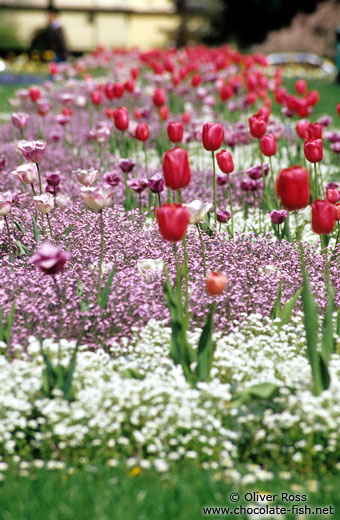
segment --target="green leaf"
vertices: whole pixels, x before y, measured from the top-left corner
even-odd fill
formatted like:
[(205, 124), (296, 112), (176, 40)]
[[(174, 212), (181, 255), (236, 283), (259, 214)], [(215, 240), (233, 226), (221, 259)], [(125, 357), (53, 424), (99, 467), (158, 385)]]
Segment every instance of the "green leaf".
[(1, 306), (0, 309), (0, 341), (4, 341), (4, 333), (3, 316), (3, 311)]
[(208, 313), (207, 317), (206, 322), (202, 330), (198, 346), (197, 363), (196, 373), (198, 381), (207, 381), (209, 380), (211, 368), (213, 360), (213, 356), (215, 351), (216, 345), (212, 339), (212, 335), (214, 326), (213, 319), (215, 309), (215, 305), (212, 304)]
[(330, 384), (330, 375), (328, 369), (328, 360), (324, 359), (322, 354), (319, 354), (319, 361), (321, 377), (323, 391), (329, 388)]
[(78, 342), (75, 348), (68, 368), (67, 369), (65, 373), (62, 390), (63, 390), (65, 399), (69, 401), (74, 401), (73, 384), (73, 377), (76, 366), (76, 361), (79, 345)]
[(37, 225), (37, 223), (34, 217), (32, 215), (33, 231), (34, 239), (37, 244), (39, 242), (40, 234)]
[(63, 235), (68, 236), (72, 231), (74, 227), (74, 224), (72, 224), (66, 228), (62, 233)]
[(325, 361), (327, 364), (331, 353), (334, 352), (333, 322), (334, 302), (334, 290), (329, 281), (328, 280), (327, 286), (328, 298), (327, 307), (323, 323), (322, 339), (321, 344), (321, 350)]
[(282, 235), (282, 238), (285, 238), (288, 242), (292, 242), (292, 238), (289, 225), (289, 214), (284, 223)]
[(273, 397), (278, 391), (278, 385), (268, 382), (262, 382), (264, 383), (259, 383), (251, 386), (237, 393), (235, 397), (232, 400), (232, 406), (238, 406), (247, 402), (253, 399), (268, 399)]
[(295, 292), (295, 293), (292, 298), (289, 299), (279, 311), (277, 315), (278, 318), (280, 318), (281, 322), (279, 326), (280, 327), (286, 324), (290, 321), (291, 315), (297, 301), (301, 295), (302, 293), (302, 287)]
[(101, 295), (100, 306), (102, 310), (106, 309), (108, 302), (113, 278), (117, 270), (117, 265), (115, 265), (111, 271), (109, 275), (104, 288)]
[(26, 233), (25, 229), (23, 227), (20, 223), (13, 219), (12, 220), (12, 221), (22, 234), (25, 235)]
[(7, 316), (6, 320), (3, 326), (2, 331), (3, 340), (8, 346), (10, 345), (11, 335), (11, 331), (14, 319), (15, 311), (16, 307), (16, 303), (14, 302), (11, 307), (11, 309)]
[(30, 252), (28, 248), (21, 243), (20, 241), (16, 240), (15, 241), (15, 242), (19, 250), (19, 252), (20, 256), (24, 256), (26, 254)]

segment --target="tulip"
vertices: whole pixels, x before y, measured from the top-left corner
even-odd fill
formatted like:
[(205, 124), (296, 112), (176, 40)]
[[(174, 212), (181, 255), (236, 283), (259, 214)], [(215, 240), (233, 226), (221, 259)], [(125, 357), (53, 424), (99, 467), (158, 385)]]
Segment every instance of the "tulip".
[(280, 225), (281, 224), (286, 220), (288, 216), (288, 212), (285, 210), (272, 210), (270, 214), (271, 221), (275, 224), (276, 224)]
[(76, 174), (78, 181), (83, 185), (87, 187), (92, 185), (94, 182), (96, 178), (98, 171), (93, 168), (91, 168), (87, 170), (83, 170), (78, 168), (78, 169), (72, 172)]
[(106, 96), (108, 100), (113, 100), (114, 96), (114, 88), (112, 83), (107, 83), (105, 86), (104, 90), (105, 96)]
[(306, 139), (304, 145), (304, 153), (306, 158), (309, 162), (314, 163), (320, 162), (323, 158), (323, 147), (322, 140), (320, 139)]
[(222, 223), (226, 223), (231, 217), (231, 215), (229, 211), (227, 210), (223, 210), (217, 209), (217, 218), (218, 222)]
[(5, 168), (6, 164), (6, 159), (4, 155), (0, 155), (0, 172)]
[(128, 111), (126, 107), (120, 107), (122, 108), (117, 108), (115, 109), (113, 114), (114, 118), (114, 122), (117, 129), (123, 132), (128, 129), (129, 125), (129, 116)]
[(308, 136), (308, 127), (310, 126), (310, 122), (307, 120), (299, 120), (296, 124), (296, 132), (298, 136), (302, 139), (306, 139)]
[(119, 176), (116, 173), (112, 172), (105, 172), (103, 176), (104, 181), (112, 187), (114, 187), (118, 185), (121, 180)]
[(202, 140), (204, 148), (212, 153), (213, 171), (213, 193), (214, 215), (214, 219), (215, 225), (217, 222), (217, 217), (216, 210), (217, 206), (216, 201), (216, 179), (215, 156), (215, 152), (221, 145), (223, 141), (224, 137), (224, 130), (222, 124), (208, 123), (204, 123), (202, 130)]
[(308, 171), (300, 166), (292, 166), (292, 167), (281, 170), (276, 182), (276, 191), (284, 207), (289, 211), (295, 211), (304, 208), (309, 204), (310, 194), (310, 183)]
[(211, 272), (206, 279), (206, 289), (209, 295), (213, 296), (218, 295), (220, 295), (224, 290), (226, 286), (228, 281), (227, 277), (223, 274), (219, 272)]
[(23, 155), (28, 162), (36, 163), (40, 163), (44, 157), (46, 150), (47, 145), (45, 141), (41, 140), (35, 141), (21, 141), (17, 144), (17, 148)]
[(322, 235), (326, 235), (332, 232), (334, 227), (335, 221), (335, 214), (333, 205), (327, 200), (315, 200), (311, 206), (312, 212), (312, 228), (315, 233)]
[(339, 102), (336, 106), (337, 113), (340, 118), (340, 104)]
[(173, 242), (178, 242), (185, 236), (190, 220), (190, 213), (188, 209), (180, 204), (165, 204), (155, 210), (160, 233), (164, 239)]
[(336, 204), (340, 199), (340, 193), (338, 188), (329, 188), (327, 189), (326, 190), (326, 196), (327, 200), (333, 204)]
[(100, 186), (96, 187), (85, 187), (80, 190), (82, 198), (83, 198), (87, 206), (94, 210), (101, 210), (110, 205), (112, 201), (112, 197), (113, 193), (112, 190), (105, 186)]
[(8, 192), (0, 193), (0, 216), (5, 216), (11, 212), (11, 208), (13, 200), (13, 196), (11, 192), (7, 191)]
[(156, 107), (160, 107), (164, 105), (166, 102), (166, 96), (164, 90), (161, 88), (156, 88), (153, 94), (153, 100), (154, 104)]
[(307, 128), (307, 135), (308, 139), (322, 139), (322, 134), (323, 128), (321, 124), (319, 123), (313, 123), (315, 124), (309, 123), (308, 127)]
[(192, 87), (196, 87), (200, 85), (202, 82), (202, 78), (200, 74), (194, 74), (191, 79), (191, 85)]
[(307, 93), (305, 98), (309, 105), (309, 106), (313, 106), (317, 105), (320, 99), (320, 95), (318, 91), (314, 90)]
[(295, 89), (298, 94), (300, 94), (300, 95), (305, 93), (307, 89), (307, 83), (305, 80), (301, 79), (295, 82)]
[(29, 90), (29, 97), (30, 97), (32, 102), (36, 102), (41, 96), (41, 92), (40, 88), (35, 86), (31, 86)]
[(37, 267), (45, 274), (53, 275), (61, 273), (64, 269), (66, 262), (72, 257), (69, 253), (62, 251), (61, 247), (56, 247), (49, 243), (45, 243), (38, 249), (31, 259), (31, 263)]
[(170, 112), (169, 108), (166, 106), (164, 105), (159, 108), (159, 114), (160, 118), (164, 121), (168, 119)]
[(99, 90), (95, 90), (91, 92), (91, 100), (93, 104), (93, 105), (97, 106), (101, 104), (103, 101), (103, 95), (101, 91)]
[(267, 126), (266, 120), (262, 117), (257, 115), (254, 115), (248, 119), (249, 124), (249, 128), (251, 136), (255, 138), (260, 138), (265, 134)]
[(185, 124), (189, 124), (191, 121), (191, 114), (187, 112), (183, 112), (181, 118), (183, 123)]
[(56, 171), (57, 172), (51, 172), (46, 175), (46, 179), (48, 187), (49, 187), (48, 192), (53, 194), (54, 196), (60, 190), (59, 186), (60, 182), (60, 172)]
[(269, 134), (262, 136), (260, 140), (260, 148), (264, 156), (270, 157), (275, 154), (277, 150), (277, 146), (276, 137), (274, 134)]
[(114, 97), (118, 98), (119, 100), (122, 96), (123, 98), (125, 87), (124, 89), (124, 85), (120, 83), (115, 83), (113, 86)]
[(149, 127), (146, 123), (139, 123), (136, 128), (135, 133), (135, 137), (140, 141), (144, 142), (148, 140), (150, 134)]
[(219, 96), (221, 101), (226, 101), (233, 97), (234, 93), (233, 88), (229, 85), (223, 84), (220, 89), (219, 92)]
[(139, 194), (143, 192), (148, 186), (148, 182), (147, 179), (139, 178), (141, 179), (135, 179), (129, 180), (127, 181), (127, 185), (134, 191)]
[(11, 117), (12, 122), (14, 126), (20, 130), (21, 134), (21, 137), (23, 134), (23, 130), (27, 125), (30, 116), (27, 114), (19, 112), (18, 113), (14, 112)]
[(69, 121), (70, 121), (70, 117), (66, 115), (62, 114), (60, 114), (56, 116), (56, 121), (59, 125), (64, 126), (66, 126)]
[(186, 204), (183, 204), (183, 206), (187, 207), (190, 213), (190, 224), (196, 224), (203, 221), (213, 205), (210, 203), (203, 203), (203, 202), (199, 200), (195, 200), (190, 203)]
[(167, 130), (168, 136), (171, 142), (176, 143), (181, 142), (183, 138), (184, 129), (183, 124), (182, 122), (169, 122), (168, 125)]
[(136, 164), (131, 159), (127, 158), (121, 158), (119, 161), (119, 166), (121, 169), (123, 173), (129, 173), (132, 171)]
[[(30, 184), (33, 185), (33, 183), (37, 181), (38, 177), (38, 172), (35, 164), (33, 163), (24, 163), (14, 170), (12, 173), (14, 175), (22, 182), (26, 184)], [(34, 193), (34, 189), (33, 187), (33, 191)]]
[(202, 140), (204, 148), (208, 151), (216, 151), (221, 145), (223, 141), (224, 137), (224, 130), (222, 124), (218, 123), (217, 124), (213, 123), (204, 123), (202, 131)]
[(163, 178), (160, 175), (156, 174), (148, 180), (148, 185), (152, 193), (158, 194), (162, 192), (164, 189), (165, 182)]
[(188, 186), (191, 180), (191, 173), (189, 161), (188, 151), (178, 147), (176, 147), (166, 151), (163, 157), (163, 171), (165, 183), (167, 187), (173, 190), (177, 190), (185, 188)]
[(124, 89), (130, 93), (133, 93), (135, 88), (135, 85), (133, 80), (132, 79), (128, 79), (124, 84)]
[(37, 103), (37, 113), (42, 116), (45, 116), (49, 111), (51, 107), (50, 103), (48, 101), (44, 100), (39, 100)]
[(53, 210), (54, 206), (54, 198), (50, 193), (47, 193), (34, 197), (35, 206), (38, 211), (43, 214), (47, 214), (51, 212)]
[(216, 154), (216, 159), (219, 167), (223, 173), (227, 174), (231, 173), (234, 169), (234, 165), (232, 156), (230, 152), (225, 150), (223, 150)]

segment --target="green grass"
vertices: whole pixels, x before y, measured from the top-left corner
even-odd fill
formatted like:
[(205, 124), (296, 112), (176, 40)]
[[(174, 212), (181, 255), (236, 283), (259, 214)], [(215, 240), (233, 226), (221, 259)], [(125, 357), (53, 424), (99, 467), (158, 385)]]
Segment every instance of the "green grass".
[[(312, 508), (318, 506), (333, 506), (335, 510), (334, 518), (339, 518), (340, 498), (338, 491), (340, 484), (340, 476), (321, 480), (317, 492), (308, 491), (305, 475), (294, 481), (301, 488), (292, 487), (292, 483), (278, 479), (249, 486), (230, 485), (221, 478), (221, 474), (199, 470), (193, 463), (179, 466), (175, 473), (159, 475), (152, 470), (145, 471), (132, 478), (124, 469), (111, 469), (103, 466), (93, 467), (93, 471), (77, 470), (71, 475), (64, 471), (34, 470), (30, 478), (21, 477), (11, 471), (0, 484), (0, 520), (107, 520), (111, 519), (134, 520), (195, 520), (203, 517), (202, 506), (218, 506), (233, 507), (241, 504), (250, 506), (254, 501), (243, 501), (233, 504), (229, 499), (230, 492), (238, 492), (242, 498), (246, 492), (254, 491), (278, 494), (278, 498), (274, 501), (274, 505), (285, 504), (280, 500), (282, 492), (307, 495), (307, 502), (301, 503), (294, 501), (296, 505), (307, 505)], [(209, 518), (234, 518), (247, 520), (248, 516), (228, 514)], [(294, 519), (296, 515), (286, 515), (286, 519)], [(316, 515), (312, 518), (326, 518)]]
[(14, 97), (14, 92), (23, 86), (15, 85), (1, 85), (0, 83), (0, 113), (3, 112), (11, 112), (14, 110), (13, 109), (9, 103), (9, 99), (13, 97)]

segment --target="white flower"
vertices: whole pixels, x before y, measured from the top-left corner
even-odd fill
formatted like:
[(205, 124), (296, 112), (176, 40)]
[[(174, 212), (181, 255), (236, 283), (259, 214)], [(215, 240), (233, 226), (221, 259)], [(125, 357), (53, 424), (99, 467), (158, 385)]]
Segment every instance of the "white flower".
[(159, 276), (162, 272), (164, 268), (164, 263), (163, 259), (160, 259), (160, 258), (155, 260), (151, 259), (146, 259), (138, 260), (137, 262), (138, 270), (141, 276), (147, 280), (151, 279), (154, 275)]
[(205, 217), (210, 210), (212, 206), (212, 203), (203, 203), (203, 202), (199, 200), (195, 200), (190, 203), (186, 204), (182, 204), (187, 207), (190, 213), (190, 222), (191, 224), (195, 224), (199, 222), (202, 222), (205, 218)]

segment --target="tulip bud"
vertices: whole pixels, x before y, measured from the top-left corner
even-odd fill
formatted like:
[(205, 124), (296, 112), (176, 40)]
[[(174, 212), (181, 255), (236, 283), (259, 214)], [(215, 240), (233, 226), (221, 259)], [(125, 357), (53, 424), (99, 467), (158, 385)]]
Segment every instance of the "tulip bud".
[(304, 208), (309, 204), (310, 194), (310, 184), (308, 171), (299, 166), (295, 166), (281, 170), (276, 182), (276, 191), (283, 205), (287, 210), (292, 211)]
[(263, 154), (268, 157), (275, 155), (277, 148), (276, 136), (273, 134), (269, 134), (262, 136), (260, 140), (260, 147)]
[(223, 150), (216, 154), (216, 156), (217, 162), (219, 167), (223, 173), (227, 174), (231, 173), (234, 169), (234, 165), (232, 156), (230, 152), (226, 150)]
[(204, 123), (202, 130), (202, 140), (204, 148), (208, 151), (215, 151), (220, 148), (224, 138), (224, 130), (222, 124), (218, 123), (217, 124), (213, 123)]
[(308, 92), (305, 97), (306, 100), (309, 105), (309, 106), (313, 106), (317, 105), (320, 99), (320, 95), (318, 91), (314, 90), (309, 92)]
[(183, 123), (185, 124), (189, 124), (191, 121), (191, 114), (187, 112), (183, 112), (181, 118)]
[(135, 137), (140, 141), (144, 142), (148, 140), (150, 134), (149, 127), (146, 123), (139, 123), (136, 128), (135, 133)]
[(219, 96), (221, 100), (222, 101), (226, 101), (233, 97), (234, 93), (234, 92), (231, 86), (229, 85), (223, 84), (220, 89), (219, 92)]
[(209, 295), (213, 296), (221, 294), (224, 290), (227, 284), (228, 279), (227, 278), (224, 274), (217, 272), (211, 272), (206, 279), (206, 288)]
[(89, 187), (81, 188), (81, 195), (85, 202), (88, 207), (94, 210), (101, 210), (110, 205), (112, 201), (112, 197), (113, 191), (107, 186), (99, 186), (97, 187)]
[(136, 164), (129, 158), (121, 158), (119, 161), (119, 166), (121, 169), (123, 173), (129, 173), (132, 171)]
[(281, 224), (285, 221), (288, 216), (288, 212), (285, 210), (273, 210), (270, 214), (270, 216), (272, 223), (277, 224)]
[(103, 102), (103, 95), (101, 91), (99, 90), (95, 90), (91, 92), (91, 100), (93, 104), (98, 106), (99, 105)]
[(267, 126), (267, 124), (264, 118), (257, 115), (254, 115), (248, 119), (249, 124), (249, 128), (251, 136), (255, 138), (260, 138), (265, 134)]
[(231, 217), (231, 213), (227, 210), (223, 210), (217, 209), (217, 221), (221, 223), (226, 223)]
[(307, 130), (308, 138), (311, 139), (322, 139), (322, 134), (323, 128), (321, 124), (319, 123), (309, 123)]
[(124, 89), (124, 85), (120, 83), (115, 83), (113, 86), (114, 97), (118, 99), (120, 99), (122, 96), (123, 98), (125, 87)]
[(191, 173), (189, 161), (188, 151), (179, 147), (175, 147), (165, 152), (163, 159), (163, 171), (165, 183), (167, 187), (173, 190), (183, 189), (188, 186), (191, 180)]
[(104, 89), (105, 95), (109, 101), (114, 99), (114, 89), (113, 84), (109, 83), (107, 84), (106, 84)]
[(185, 236), (190, 220), (190, 214), (188, 209), (180, 204), (165, 204), (156, 209), (156, 216), (158, 223), (160, 233), (164, 239), (173, 242), (179, 241)]
[(320, 162), (323, 158), (323, 147), (322, 140), (320, 139), (306, 139), (304, 145), (304, 153), (306, 158), (309, 162), (314, 163)]
[(308, 138), (308, 128), (310, 124), (311, 123), (307, 120), (299, 120), (296, 124), (296, 132), (298, 136), (302, 139), (304, 139)]
[(159, 175), (156, 174), (148, 180), (148, 185), (152, 193), (160, 193), (163, 191), (165, 183), (164, 179)]
[(182, 122), (170, 122), (168, 123), (167, 132), (168, 136), (171, 142), (176, 143), (181, 142), (183, 138), (184, 129), (183, 124)]
[(41, 92), (40, 88), (35, 86), (31, 86), (29, 90), (29, 97), (30, 97), (32, 102), (36, 102), (41, 96)]
[(307, 89), (307, 83), (305, 80), (301, 79), (295, 82), (295, 89), (298, 94), (300, 94), (300, 95), (305, 93)]
[(28, 114), (17, 112), (19, 113), (13, 112), (11, 118), (13, 124), (16, 128), (21, 129), (25, 128), (29, 119), (29, 115)]
[(168, 119), (170, 112), (169, 108), (166, 106), (164, 105), (159, 108), (159, 115), (161, 119), (165, 121), (166, 120)]
[(336, 213), (335, 215), (334, 206), (327, 200), (315, 200), (311, 206), (312, 212), (312, 228), (314, 233), (321, 234), (328, 234), (332, 232), (334, 227)]

